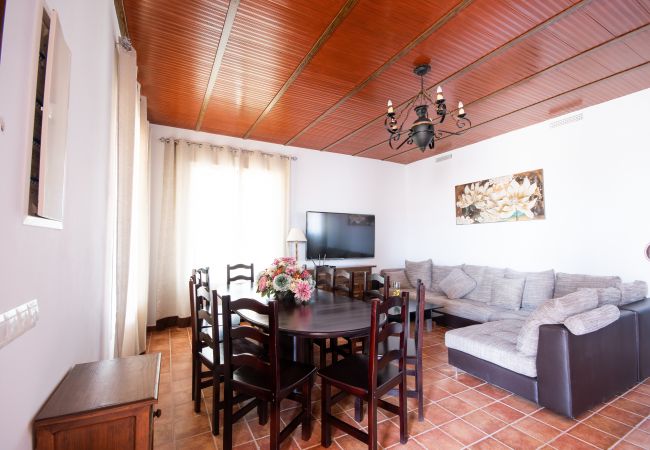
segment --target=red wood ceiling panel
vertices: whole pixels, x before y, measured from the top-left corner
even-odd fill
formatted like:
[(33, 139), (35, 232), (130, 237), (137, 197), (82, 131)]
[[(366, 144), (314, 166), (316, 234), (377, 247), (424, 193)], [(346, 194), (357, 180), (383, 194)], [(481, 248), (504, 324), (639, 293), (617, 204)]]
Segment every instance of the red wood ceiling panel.
[(275, 1), (261, 0), (242, 0), (237, 11), (234, 24), (203, 123), (202, 130), (241, 137), (255, 121), (302, 60), (339, 11), (346, 0), (335, 0), (317, 3), (310, 0)]
[[(571, 72), (566, 65), (561, 71), (555, 71), (555, 75), (560, 81), (562, 76), (570, 75), (574, 79), (589, 82), (595, 79), (606, 70), (592, 60), (607, 62), (608, 68), (612, 73), (637, 64), (641, 62), (637, 56), (623, 44), (608, 46), (592, 53), (591, 60), (584, 60), (576, 64)], [(328, 149), (340, 151), (340, 148), (345, 148), (345, 152), (354, 154), (385, 139), (386, 134), (379, 122), (376, 125)], [(512, 91), (510, 95), (517, 98), (519, 103), (539, 101), (543, 91), (538, 88), (539, 82), (549, 83), (543, 78), (539, 80), (532, 80)], [(468, 84), (472, 85), (476, 81), (472, 79), (478, 74), (481, 79), (489, 79), (489, 75), (481, 72), (482, 66), (474, 74), (464, 76), (459, 80), (446, 85), (446, 92), (451, 92), (455, 102), (454, 94), (466, 101), (468, 92), (472, 100), (471, 92), (455, 86), (468, 78), (472, 80)], [(521, 69), (521, 61), (513, 60), (508, 61), (509, 56), (516, 55), (518, 47), (524, 48), (536, 35), (505, 53), (500, 68), (507, 68), (515, 66)], [(475, 111), (476, 105), (465, 101), (466, 109), (472, 121), (485, 119), (484, 115), (489, 114), (489, 110), (485, 110), (486, 106)], [(551, 26), (548, 30), (554, 34), (565, 28), (562, 24), (567, 19), (574, 29), (581, 27), (575, 20), (575, 14), (556, 23), (560, 25), (556, 30)], [(599, 38), (612, 39), (611, 33), (599, 32)], [(587, 14), (578, 15), (589, 24), (594, 22)], [(500, 105), (507, 107), (508, 103), (503, 101)], [(549, 55), (549, 51), (544, 51), (539, 54)], [(592, 38), (589, 44), (598, 44)], [(552, 42), (552, 40), (543, 39), (543, 42)], [(569, 56), (565, 51), (564, 57)], [(584, 69), (590, 69), (587, 73)], [(547, 91), (552, 92), (554, 88)]]
[[(432, 71), (426, 78), (427, 86), (433, 86), (488, 53), (503, 45), (538, 24), (510, 7), (510, 2), (493, 0), (474, 3), (396, 64), (330, 115), (323, 120), (325, 124), (317, 126), (291, 144), (312, 148), (326, 148), (334, 142), (380, 115), (385, 111), (386, 100), (390, 98), (395, 104), (402, 104), (418, 91), (418, 80), (412, 73), (414, 61), (423, 56), (433, 56)], [(349, 118), (344, 127), (332, 128), (328, 123), (334, 115)], [(451, 96), (452, 92), (447, 91), (447, 98), (455, 103), (460, 98)], [(366, 105), (363, 109), (358, 105)]]
[(327, 109), (433, 24), (456, 4), (456, 0), (449, 0), (427, 4), (425, 9), (420, 1), (364, 0), (359, 3), (277, 104), (273, 110), (251, 133), (251, 138), (284, 143), (314, 120), (323, 110)]
[(614, 35), (619, 35), (624, 33), (629, 30), (637, 28), (650, 22), (650, 13), (641, 3), (636, 0), (601, 0), (594, 2), (584, 9), (586, 12), (611, 33)]
[(189, 2), (182, 0), (124, 0), (124, 4), (129, 31), (133, 45), (137, 52), (139, 69), (138, 77), (142, 87), (142, 92), (148, 99), (148, 112), (149, 120), (154, 123), (192, 129), (196, 121), (211, 69), (228, 5), (228, 0), (197, 0)]

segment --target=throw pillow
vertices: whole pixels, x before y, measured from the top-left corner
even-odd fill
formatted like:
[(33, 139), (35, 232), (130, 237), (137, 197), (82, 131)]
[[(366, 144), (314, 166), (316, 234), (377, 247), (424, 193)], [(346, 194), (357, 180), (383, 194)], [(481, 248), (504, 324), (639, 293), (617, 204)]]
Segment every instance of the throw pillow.
[(494, 280), (492, 288), (491, 299), (488, 305), (499, 306), (511, 310), (516, 311), (521, 308), (522, 298), (525, 282), (525, 278), (516, 278), (512, 279), (504, 278), (498, 278)]
[(631, 283), (622, 283), (621, 285), (622, 299), (621, 304), (626, 304), (640, 300), (641, 300), (647, 297), (648, 287), (647, 282), (638, 280)]
[(598, 301), (596, 290), (586, 290), (578, 291), (560, 298), (550, 299), (546, 301), (529, 316), (524, 323), (517, 338), (517, 350), (528, 356), (536, 356), (539, 339), (539, 326), (546, 324), (556, 324), (564, 322), (568, 317), (577, 314), (596, 308)]
[(432, 269), (432, 282), (430, 288), (428, 286), (427, 289), (437, 295), (444, 295), (444, 292), (440, 289), (439, 284), (453, 269), (458, 268), (462, 269), (465, 265), (451, 266), (437, 265), (433, 264)]
[(554, 297), (558, 298), (574, 292), (581, 288), (596, 288), (619, 287), (621, 283), (620, 277), (616, 276), (595, 276), (578, 274), (556, 273), (556, 280)]
[(583, 335), (600, 329), (616, 321), (620, 316), (620, 312), (619, 308), (612, 304), (608, 304), (592, 310), (571, 316), (564, 321), (564, 324), (571, 333), (575, 335)]
[(553, 307), (550, 312), (553, 318), (559, 323), (563, 322), (567, 317), (577, 314), (596, 308), (598, 305), (598, 296), (595, 289), (586, 289), (584, 290), (579, 290), (560, 298), (553, 299)]
[(405, 263), (405, 270), (406, 276), (411, 286), (417, 286), (417, 281), (419, 278), (427, 289), (431, 287), (432, 269), (433, 264), (431, 259), (427, 260), (418, 262), (406, 260)]
[(527, 356), (536, 356), (538, 347), (539, 337), (539, 326), (546, 324), (554, 324), (559, 323), (553, 316), (552, 312), (553, 308), (553, 298), (541, 304), (536, 310), (532, 312), (524, 322), (517, 337), (517, 342), (516, 349), (523, 354)]
[(461, 269), (453, 269), (439, 284), (440, 288), (449, 299), (456, 299), (461, 298), (464, 296), (476, 287), (476, 282)]
[(462, 269), (477, 282), (477, 287), (469, 293), (465, 298), (486, 303), (490, 302), (492, 295), (492, 287), (495, 279), (504, 277), (505, 269), (487, 266), (465, 265)]
[[(617, 288), (612, 287), (608, 288), (601, 288), (595, 289), (598, 297), (598, 306), (601, 306), (609, 304), (613, 305), (617, 305), (621, 303), (621, 290)], [(579, 291), (591, 289), (592, 288), (580, 288)]]
[(554, 297), (553, 296), (555, 285), (555, 274), (553, 269), (539, 272), (520, 272), (510, 269), (506, 269), (505, 278), (525, 278), (525, 284), (522, 299), (522, 309), (529, 311), (533, 311), (545, 301)]

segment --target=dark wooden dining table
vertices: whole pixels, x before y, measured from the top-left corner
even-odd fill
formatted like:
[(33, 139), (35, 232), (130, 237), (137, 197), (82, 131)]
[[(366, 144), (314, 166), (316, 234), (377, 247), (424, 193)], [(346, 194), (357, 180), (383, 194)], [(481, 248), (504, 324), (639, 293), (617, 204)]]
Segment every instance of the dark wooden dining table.
[[(279, 300), (278, 328), (281, 338), (282, 353), (290, 353), (293, 360), (304, 362), (311, 362), (313, 358), (311, 340), (322, 338), (355, 337), (368, 336), (370, 329), (371, 303), (365, 301), (319, 289), (315, 289), (310, 300), (306, 303), (297, 305), (292, 301)], [(220, 291), (218, 295), (230, 295), (232, 301), (242, 298), (252, 298), (264, 303), (268, 302), (269, 298), (260, 296), (249, 283), (236, 284), (232, 283), (228, 289)], [(239, 312), (242, 319), (257, 326), (268, 327), (267, 317), (249, 310)]]

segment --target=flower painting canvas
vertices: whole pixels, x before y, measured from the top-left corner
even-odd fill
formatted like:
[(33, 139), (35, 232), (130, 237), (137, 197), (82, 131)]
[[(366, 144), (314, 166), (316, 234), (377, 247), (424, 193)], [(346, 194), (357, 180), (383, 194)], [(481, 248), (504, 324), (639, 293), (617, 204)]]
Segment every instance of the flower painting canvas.
[(456, 224), (489, 223), (507, 221), (518, 221), (537, 220), (545, 218), (544, 190), (543, 185), (543, 169), (531, 171), (455, 186), (456, 214)]

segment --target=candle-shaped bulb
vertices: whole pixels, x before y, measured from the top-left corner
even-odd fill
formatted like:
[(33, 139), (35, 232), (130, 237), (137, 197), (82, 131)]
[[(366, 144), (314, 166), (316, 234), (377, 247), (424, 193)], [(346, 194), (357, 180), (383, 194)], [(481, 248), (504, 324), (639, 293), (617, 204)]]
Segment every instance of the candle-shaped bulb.
[(458, 115), (459, 117), (463, 117), (465, 115), (464, 106), (462, 102), (463, 101), (459, 101), (458, 104)]
[(445, 100), (444, 99), (441, 86), (438, 86), (436, 93), (437, 92), (436, 100), (439, 102), (443, 100)]
[(394, 112), (393, 105), (391, 100), (388, 100), (387, 104), (388, 114), (393, 114)]

